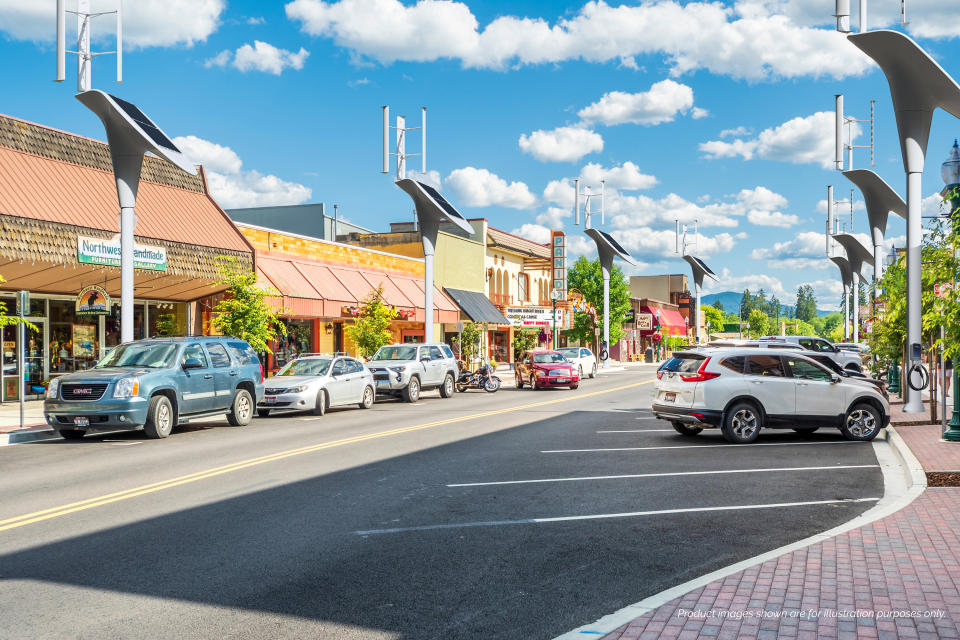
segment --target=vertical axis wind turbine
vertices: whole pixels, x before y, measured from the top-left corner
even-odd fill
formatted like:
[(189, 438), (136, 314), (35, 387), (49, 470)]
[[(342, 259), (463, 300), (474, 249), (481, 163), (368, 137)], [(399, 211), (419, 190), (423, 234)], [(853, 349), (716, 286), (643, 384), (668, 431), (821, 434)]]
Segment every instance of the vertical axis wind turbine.
[[(56, 82), (63, 82), (66, 78), (66, 53), (77, 54), (78, 62), (77, 92), (81, 93), (90, 90), (92, 85), (92, 61), (95, 56), (116, 54), (116, 82), (122, 82), (122, 61), (123, 39), (122, 23), (123, 17), (123, 0), (117, 0), (117, 7), (115, 11), (90, 12), (90, 0), (77, 0), (77, 11), (67, 11), (65, 6), (66, 0), (56, 0)], [(92, 18), (112, 14), (116, 14), (116, 51), (91, 52), (90, 47)], [(71, 13), (77, 15), (77, 48), (74, 52), (66, 49), (66, 13)]]
[[(435, 340), (434, 325), (434, 257), (439, 227), (442, 222), (449, 222), (469, 234), (473, 234), (473, 229), (463, 216), (433, 187), (417, 180), (406, 178), (406, 157), (413, 155), (421, 155), (422, 173), (426, 175), (426, 107), (422, 107), (422, 126), (418, 128), (406, 128), (404, 116), (397, 116), (396, 127), (389, 127), (389, 106), (382, 106), (383, 142), (382, 173), (389, 174), (389, 158), (390, 154), (389, 133), (392, 128), (396, 131), (396, 152), (392, 154), (396, 156), (396, 185), (409, 195), (414, 202), (424, 255), (424, 338), (427, 343)], [(422, 154), (406, 154), (405, 149), (406, 131), (421, 130)]]
[(695, 289), (694, 325), (695, 333), (695, 341), (698, 345), (701, 341), (700, 326), (701, 291), (705, 276), (718, 281), (716, 274), (707, 266), (703, 260), (687, 253), (687, 246), (698, 247), (699, 234), (698, 229), (698, 221), (695, 220), (694, 242), (687, 243), (687, 226), (683, 225), (681, 237), (681, 226), (678, 218), (676, 224), (676, 253), (680, 251), (682, 245), (682, 258), (691, 266)]
[[(610, 302), (609, 289), (610, 277), (614, 258), (618, 257), (631, 265), (635, 264), (627, 251), (608, 233), (600, 229), (591, 227), (591, 217), (597, 213), (591, 211), (591, 198), (594, 197), (588, 186), (584, 193), (585, 198), (584, 213), (584, 231), (596, 244), (601, 268), (603, 283), (604, 308), (603, 329), (603, 344), (600, 351), (601, 368), (609, 368), (609, 312)], [(579, 179), (574, 179), (575, 192), (574, 197), (574, 203), (575, 225), (580, 226), (580, 193)], [(604, 207), (605, 181), (601, 181), (600, 206), (601, 223), (604, 223)]]

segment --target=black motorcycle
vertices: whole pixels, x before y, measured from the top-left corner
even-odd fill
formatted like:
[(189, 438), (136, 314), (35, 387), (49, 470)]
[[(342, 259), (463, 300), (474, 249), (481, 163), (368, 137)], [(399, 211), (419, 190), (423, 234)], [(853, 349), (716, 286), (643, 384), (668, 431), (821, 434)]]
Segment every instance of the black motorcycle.
[(483, 389), (489, 393), (493, 393), (499, 390), (501, 383), (500, 378), (493, 374), (493, 368), (487, 364), (482, 365), (477, 371), (472, 372), (466, 369), (464, 364), (461, 365), (461, 372), (456, 383), (458, 392), (462, 392), (468, 389)]

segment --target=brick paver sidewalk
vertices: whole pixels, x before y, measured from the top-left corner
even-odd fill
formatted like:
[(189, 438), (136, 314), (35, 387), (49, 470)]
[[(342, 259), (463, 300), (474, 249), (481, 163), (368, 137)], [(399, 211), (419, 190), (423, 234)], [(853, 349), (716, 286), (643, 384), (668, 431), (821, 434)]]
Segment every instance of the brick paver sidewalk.
[[(875, 522), (727, 576), (673, 600), (605, 636), (605, 640), (630, 640), (651, 638), (804, 639), (908, 638), (913, 639), (960, 638), (960, 488), (930, 487), (906, 508)], [(896, 428), (932, 480), (938, 472), (960, 470), (960, 443), (941, 442), (939, 424)]]

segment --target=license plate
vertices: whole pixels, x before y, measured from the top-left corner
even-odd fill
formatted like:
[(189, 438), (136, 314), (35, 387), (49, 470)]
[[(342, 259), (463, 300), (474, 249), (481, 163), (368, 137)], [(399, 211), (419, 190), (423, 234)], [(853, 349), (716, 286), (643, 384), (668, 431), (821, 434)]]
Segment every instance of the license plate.
[(74, 425), (80, 427), (88, 427), (90, 422), (88, 417), (74, 417)]
[(666, 392), (664, 395), (664, 400), (668, 402), (675, 402), (676, 398), (676, 393), (674, 392)]
[(276, 397), (274, 396), (265, 396), (263, 400), (264, 405), (265, 404), (272, 404), (276, 402)]
[(556, 378), (555, 381), (557, 383), (565, 383), (570, 381), (566, 378)]
[(376, 382), (377, 386), (389, 386), (389, 380), (379, 380), (377, 381)]

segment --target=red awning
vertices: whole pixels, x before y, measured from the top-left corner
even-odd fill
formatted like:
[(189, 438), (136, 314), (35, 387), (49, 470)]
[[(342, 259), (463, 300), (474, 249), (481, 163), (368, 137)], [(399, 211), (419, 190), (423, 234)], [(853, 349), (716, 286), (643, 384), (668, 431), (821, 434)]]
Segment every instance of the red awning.
[[(685, 318), (676, 310), (656, 307), (640, 306), (638, 312), (652, 315), (655, 327), (659, 321), (660, 329), (660, 333), (663, 335), (687, 336), (687, 324)], [(654, 333), (653, 331), (642, 330), (638, 332), (642, 335), (648, 336)]]

